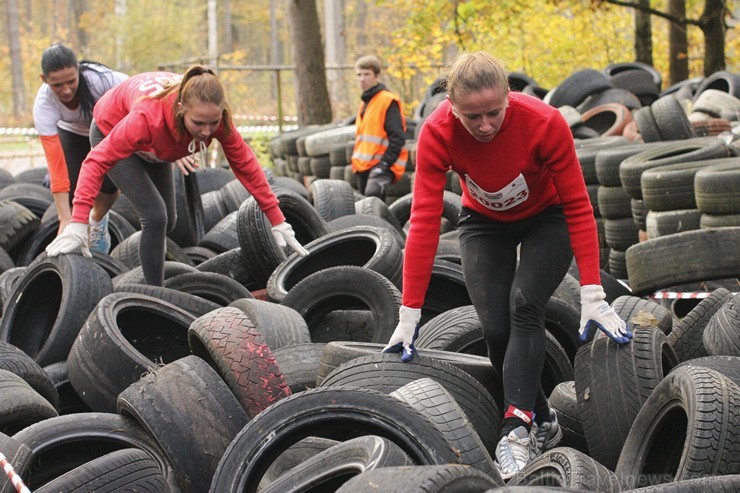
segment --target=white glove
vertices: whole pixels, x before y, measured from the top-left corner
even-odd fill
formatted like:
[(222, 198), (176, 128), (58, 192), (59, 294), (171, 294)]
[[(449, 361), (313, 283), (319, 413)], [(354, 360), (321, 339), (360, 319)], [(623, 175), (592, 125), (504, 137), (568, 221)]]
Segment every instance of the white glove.
[(627, 327), (625, 321), (621, 319), (605, 300), (606, 296), (601, 285), (586, 285), (581, 288), (581, 316), (579, 334), (579, 339), (583, 342), (591, 339), (594, 329), (600, 330), (607, 336), (619, 344), (623, 344), (628, 342), (632, 339), (633, 335)]
[(382, 352), (389, 353), (395, 353), (402, 352), (402, 361), (407, 362), (411, 360), (416, 352), (414, 345), (416, 338), (418, 337), (419, 323), (421, 316), (421, 309), (401, 306), (399, 312), (399, 322), (390, 339), (387, 345)]
[(92, 257), (89, 247), (89, 242), (88, 223), (70, 222), (64, 229), (46, 248), (47, 255), (52, 257), (60, 254), (71, 253), (79, 248), (83, 256), (88, 258)]
[(301, 256), (307, 256), (309, 252), (296, 240), (294, 232), (291, 225), (285, 221), (272, 227), (272, 233), (278, 246), (282, 248), (289, 246)]

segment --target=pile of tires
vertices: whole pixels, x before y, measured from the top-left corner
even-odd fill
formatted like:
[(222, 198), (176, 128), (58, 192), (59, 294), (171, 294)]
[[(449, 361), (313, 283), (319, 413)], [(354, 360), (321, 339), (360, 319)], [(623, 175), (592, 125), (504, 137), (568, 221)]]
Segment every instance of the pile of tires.
[[(657, 128), (634, 124), (656, 140), (578, 130), (577, 148), (603, 240), (602, 281), (611, 307), (634, 327), (634, 341), (622, 347), (603, 337), (579, 343), (579, 274), (574, 264), (550, 300), (545, 313), (546, 357), (540, 384), (563, 429), (563, 440), (504, 484), (493, 462), (504, 405), (501, 375), (492, 365), (463, 277), (455, 221), (460, 208), (459, 182), (451, 179), (444, 196), (443, 224), (417, 343), (419, 355), (409, 364), (381, 351), (399, 320), (404, 243), (413, 196), (402, 187), (385, 202), (360, 195), (347, 178), (350, 127), (309, 127), (273, 139), (274, 166), (263, 169), (285, 215), (309, 253), (304, 258), (278, 247), (258, 206), (228, 168), (203, 168), (177, 184), (178, 226), (167, 241), (164, 287), (146, 286), (138, 259), (139, 225), (124, 196), (111, 214), (112, 252), (89, 259), (73, 254), (49, 258), (42, 252), (59, 227), (39, 170), (16, 176), (0, 173), (0, 450), (31, 491), (281, 492), (286, 491), (544, 491), (551, 487), (574, 491), (734, 491), (740, 482), (740, 372), (740, 297), (733, 185), (738, 168), (732, 139), (698, 133), (697, 112), (723, 119), (726, 96), (704, 96), (693, 112), (679, 99), (694, 92), (684, 88), (663, 94), (648, 68), (612, 66), (601, 80), (592, 71), (577, 76), (579, 91), (566, 84), (549, 95), (522, 73), (513, 79), (523, 90), (587, 114), (598, 101), (618, 97), (638, 110), (649, 107)], [(655, 213), (693, 209), (700, 212), (698, 228), (674, 230), (662, 226), (639, 241)], [(704, 291), (690, 304), (664, 304), (652, 298), (654, 290), (673, 289)], [(663, 113), (677, 116), (681, 127), (662, 129)], [(622, 86), (641, 80), (630, 99)], [(0, 491), (13, 491), (13, 484), (3, 475)], [(618, 75), (636, 70), (649, 74), (635, 78)], [(691, 127), (680, 139), (662, 139)], [(710, 80), (705, 91), (723, 91)]]

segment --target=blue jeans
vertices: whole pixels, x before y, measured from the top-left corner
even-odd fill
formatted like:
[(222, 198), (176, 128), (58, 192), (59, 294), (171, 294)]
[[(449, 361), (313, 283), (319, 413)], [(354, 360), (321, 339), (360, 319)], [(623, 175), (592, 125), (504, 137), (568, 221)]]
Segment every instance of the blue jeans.
[(502, 375), (505, 399), (504, 410), (511, 404), (521, 410), (543, 412), (547, 409), (546, 397), (540, 383), (545, 356), (545, 310), (549, 299), (568, 271), (573, 256), (567, 227), (561, 206), (551, 206), (534, 217), (511, 223), (504, 223), (493, 221), (467, 208), (462, 209), (458, 222), (462, 264), (467, 289), (480, 320), (489, 355), (494, 368)]

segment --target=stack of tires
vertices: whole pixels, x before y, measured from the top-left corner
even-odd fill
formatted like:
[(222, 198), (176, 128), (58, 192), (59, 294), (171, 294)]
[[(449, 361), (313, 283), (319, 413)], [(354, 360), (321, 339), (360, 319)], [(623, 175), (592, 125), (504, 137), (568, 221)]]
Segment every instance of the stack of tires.
[[(645, 216), (641, 200), (631, 197), (622, 186), (619, 171), (622, 161), (633, 155), (647, 150), (660, 144), (632, 143), (599, 150), (594, 159), (595, 172), (599, 183), (598, 194), (598, 204), (601, 215), (605, 220), (610, 232), (607, 242), (608, 270), (613, 275), (621, 279), (627, 279), (627, 274), (624, 257), (624, 253), (628, 247), (637, 242), (639, 238), (639, 232), (645, 230)], [(625, 231), (621, 236), (617, 231)], [(614, 239), (622, 239), (621, 243)]]
[[(352, 124), (343, 126), (310, 126), (286, 133), (272, 140), (271, 149), (274, 167), (279, 176), (287, 176), (299, 182), (306, 188), (310, 188), (312, 182), (317, 179), (345, 180), (354, 189), (356, 189), (356, 179), (351, 167), (351, 157), (354, 145), (355, 128)], [(415, 161), (415, 141), (406, 141), (406, 147), (410, 154), (404, 174), (386, 189), (386, 204), (390, 205), (395, 200), (411, 192)], [(459, 183), (448, 185), (459, 190)]]
[[(273, 159), (279, 159), (281, 163), (285, 162), (285, 166), (275, 167), (280, 176), (287, 176), (292, 178), (305, 186), (303, 177), (307, 175), (311, 176), (310, 163), (310, 158), (305, 151), (305, 137), (328, 128), (330, 126), (314, 125), (309, 125), (285, 133), (278, 137), (274, 138), (270, 147), (273, 155)], [(299, 157), (304, 159), (299, 162)]]
[(332, 145), (329, 154), (331, 167), (328, 178), (335, 179), (344, 180), (354, 186), (354, 180), (352, 176), (351, 161), (352, 152), (354, 147), (354, 134), (344, 142), (338, 142)]
[[(355, 134), (355, 129), (354, 125), (350, 125), (333, 129), (325, 130), (306, 136), (304, 141), (305, 153), (310, 159), (307, 170), (305, 166), (300, 169), (303, 171), (311, 171), (306, 175), (314, 177), (313, 179), (325, 179), (330, 178), (330, 169), (336, 165), (332, 163), (331, 152), (334, 148), (334, 163), (342, 163), (342, 159), (346, 162), (346, 153), (347, 141), (354, 140)], [(306, 186), (310, 186), (311, 178), (304, 178)], [(341, 149), (346, 152), (340, 154)]]
[[(443, 224), (429, 288), (423, 305), (417, 357), (408, 363), (381, 351), (398, 323), (405, 235), (413, 197), (407, 190), (387, 203), (360, 195), (338, 171), (340, 147), (350, 148), (349, 129), (341, 141), (336, 128), (304, 128), (272, 140), (275, 167), (263, 170), (308, 256), (279, 249), (257, 204), (226, 167), (201, 170), (175, 188), (187, 219), (167, 242), (164, 287), (146, 286), (138, 259), (139, 227), (123, 198), (111, 218), (115, 247), (110, 255), (45, 257), (43, 238), (56, 234), (48, 194), (13, 190), (27, 178), (0, 174), (0, 265), (0, 451), (33, 491), (306, 491), (391, 491), (399, 485), (412, 491), (522, 491), (552, 487), (584, 491), (737, 490), (740, 479), (739, 350), (738, 228), (726, 225), (665, 234), (626, 247), (624, 266), (608, 263), (601, 274), (608, 302), (635, 329), (632, 343), (620, 347), (604, 336), (582, 343), (578, 338), (580, 305), (577, 269), (571, 268), (548, 303), (545, 315), (546, 356), (540, 384), (564, 431), (561, 443), (534, 460), (505, 486), (493, 463), (504, 401), (501, 375), (492, 366), (461, 270), (455, 218), (460, 209), (459, 183), (451, 179), (444, 195)], [(693, 192), (696, 208), (714, 220), (732, 221), (735, 173), (733, 145), (715, 136), (642, 142), (616, 135), (591, 136), (576, 141), (598, 222), (646, 220), (652, 209), (636, 214), (635, 200), (658, 209)], [(682, 284), (721, 284), (692, 305), (664, 305), (650, 298), (653, 291)], [(614, 72), (600, 90), (584, 96), (565, 90), (575, 111), (608, 96), (627, 99)], [(645, 76), (636, 100), (653, 108), (663, 105)], [(301, 174), (297, 161), (329, 156), (329, 178), (318, 167)], [(697, 162), (691, 152), (726, 153), (703, 167), (663, 159)], [(0, 491), (12, 491), (12, 484), (2, 477)], [(689, 89), (672, 91), (674, 100)]]
[(736, 192), (740, 175), (740, 159), (734, 158), (726, 160), (715, 160), (697, 172), (694, 178), (694, 191), (697, 209), (701, 212), (700, 221), (700, 228), (736, 227), (740, 225), (740, 206)]
[[(593, 209), (599, 234), (600, 256), (600, 265), (619, 276), (621, 272), (616, 261), (616, 253), (624, 243), (628, 242), (632, 243), (637, 242), (637, 227), (632, 224), (629, 202), (625, 208), (622, 186), (614, 186), (609, 176), (599, 177), (597, 165), (600, 156), (614, 149), (624, 148), (628, 142), (623, 137), (615, 136), (608, 136), (597, 139), (589, 139), (581, 142), (576, 150)], [(634, 230), (634, 235), (629, 235), (630, 229)], [(619, 233), (626, 228), (627, 234)], [(601, 168), (607, 168), (602, 163)], [(608, 185), (603, 183), (612, 183)]]

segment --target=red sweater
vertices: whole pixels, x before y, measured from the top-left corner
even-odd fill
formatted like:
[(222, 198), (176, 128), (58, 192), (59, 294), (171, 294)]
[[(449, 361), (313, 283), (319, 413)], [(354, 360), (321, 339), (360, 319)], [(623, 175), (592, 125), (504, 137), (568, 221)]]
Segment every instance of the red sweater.
[(404, 258), (403, 289), (403, 305), (413, 308), (421, 308), (430, 279), (438, 242), (443, 206), (442, 199), (448, 170), (452, 168), (461, 178), (463, 205), (495, 221), (512, 222), (532, 217), (551, 205), (562, 204), (582, 285), (600, 284), (599, 254), (596, 224), (569, 126), (557, 110), (536, 98), (511, 91), (505, 117), (497, 134), (490, 142), (484, 143), (475, 140), (452, 113), (449, 101), (444, 101), (426, 120), (418, 138), (413, 200)]
[[(162, 84), (180, 78), (177, 74), (162, 72), (150, 72), (134, 76), (107, 92), (95, 105), (93, 114), (96, 125), (106, 137), (92, 149), (82, 164), (73, 203), (72, 222), (87, 223), (89, 214), (106, 172), (118, 162), (136, 153), (154, 165), (173, 162), (189, 154), (188, 149), (192, 136), (177, 129), (173, 113), (175, 93), (160, 100), (145, 97), (162, 89)], [(231, 168), (239, 180), (256, 200), (273, 226), (286, 220), (278, 206), (278, 202), (253, 152), (232, 124), (230, 134), (225, 136), (223, 123), (205, 143), (207, 147), (213, 138), (219, 141)]]

